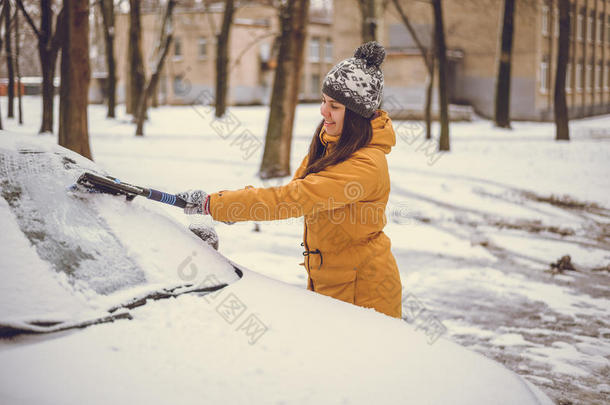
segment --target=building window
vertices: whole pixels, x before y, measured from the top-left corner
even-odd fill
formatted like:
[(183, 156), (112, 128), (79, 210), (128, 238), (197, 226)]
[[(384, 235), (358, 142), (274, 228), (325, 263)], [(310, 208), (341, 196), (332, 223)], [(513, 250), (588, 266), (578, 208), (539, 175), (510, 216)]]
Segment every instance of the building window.
[(600, 60), (596, 66), (595, 73), (595, 89), (599, 91), (600, 89), (601, 91), (602, 82), (601, 84), (602, 78), (602, 63)]
[(174, 54), (173, 58), (177, 60), (182, 59), (182, 44), (180, 38), (176, 37), (175, 39), (174, 37)]
[(305, 85), (305, 75), (303, 74), (301, 74), (299, 86), (299, 96), (302, 97), (304, 93)]
[(584, 22), (584, 18), (585, 12), (582, 8), (577, 17), (577, 39), (580, 41), (584, 39), (584, 28), (585, 30)]
[(316, 95), (320, 94), (321, 90), (320, 81), (320, 75), (318, 74), (312, 74), (311, 77), (311, 84), (310, 82), (311, 88), (311, 94)]
[(556, 38), (559, 34), (559, 13), (557, 8), (554, 8), (553, 14), (554, 22), (554, 34)]
[(548, 35), (548, 31), (549, 13), (549, 8), (547, 5), (543, 5), (542, 8), (542, 27), (541, 31), (544, 36)]
[(198, 40), (198, 58), (201, 59), (206, 59), (207, 57), (207, 39), (201, 36)]
[(540, 67), (540, 88), (541, 92), (546, 93), (548, 89), (548, 73), (549, 69), (548, 58), (546, 55), (541, 62)]
[(600, 43), (603, 41), (603, 17), (604, 16), (600, 15), (598, 21), (597, 31), (596, 34), (597, 42)]
[(591, 11), (587, 19), (587, 33), (586, 38), (587, 36), (587, 41), (592, 42), (593, 38), (594, 20), (594, 13), (595, 12)]
[(607, 16), (606, 32), (607, 36), (606, 40), (607, 44), (610, 44), (610, 15)]
[(604, 75), (605, 79), (604, 89), (607, 90), (610, 88), (610, 61), (606, 66), (606, 74)]
[(182, 74), (178, 74), (180, 75), (175, 75), (173, 79), (173, 93), (178, 96), (181, 96), (185, 95), (188, 90), (187, 88), (187, 84), (189, 84), (184, 81), (184, 75)]
[(309, 52), (310, 58), (308, 59), (312, 62), (319, 62), (320, 60), (320, 43), (319, 38), (313, 36), (310, 40)]
[(331, 39), (327, 39), (325, 45), (325, 61), (329, 63), (332, 63), (333, 61), (333, 44)]
[(582, 62), (579, 62), (576, 66), (575, 78), (576, 90), (578, 92), (582, 91)]
[(571, 93), (572, 89), (572, 79), (571, 75), (572, 71), (572, 67), (571, 63), (568, 63), (566, 67), (566, 80), (565, 85), (566, 91), (567, 93)]
[(593, 69), (592, 62), (586, 64), (586, 69), (585, 82), (586, 90), (589, 91), (592, 89), (592, 79)]

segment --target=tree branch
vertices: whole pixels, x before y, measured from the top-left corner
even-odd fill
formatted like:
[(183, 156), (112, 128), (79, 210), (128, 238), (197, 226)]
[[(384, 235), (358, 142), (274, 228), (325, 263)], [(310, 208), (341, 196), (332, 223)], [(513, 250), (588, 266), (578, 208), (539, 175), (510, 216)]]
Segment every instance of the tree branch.
[(40, 40), (40, 32), (39, 32), (30, 16), (27, 12), (23, 4), (22, 0), (16, 0), (18, 6), (21, 10), (23, 14), (31, 28), (34, 32), (38, 39)]
[(261, 40), (271, 36), (275, 36), (279, 33), (275, 32), (270, 32), (263, 34), (255, 38), (248, 44), (246, 46), (235, 59), (230, 68), (229, 67), (229, 72), (230, 72), (240, 63), (241, 59), (244, 55), (252, 46), (261, 41)]
[(416, 44), (418, 48), (424, 59), (427, 68), (429, 73), (432, 74), (433, 66), (429, 59), (428, 50), (422, 43), (419, 39), (413, 27), (410, 22), (399, 3), (399, 0), (392, 0), (392, 1), (398, 12), (403, 22)]

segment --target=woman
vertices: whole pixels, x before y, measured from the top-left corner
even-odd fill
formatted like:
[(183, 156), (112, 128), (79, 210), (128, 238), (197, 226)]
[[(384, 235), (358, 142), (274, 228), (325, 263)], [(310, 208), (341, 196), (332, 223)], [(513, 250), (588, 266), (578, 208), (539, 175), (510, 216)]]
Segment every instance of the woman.
[(304, 265), (308, 273), (308, 289), (353, 304), (374, 309), (393, 317), (401, 318), (401, 282), (396, 262), (390, 250), (390, 240), (382, 230), (386, 223), (385, 211), (390, 189), (390, 183), (386, 155), (395, 144), (395, 135), (390, 118), (385, 111), (378, 109), (383, 91), (383, 75), (379, 67), (385, 58), (385, 49), (377, 42), (369, 42), (359, 47), (352, 58), (345, 59), (330, 70), (323, 82), (321, 112), (323, 119), (316, 130), (307, 154), (290, 183), (280, 187), (260, 188), (249, 187), (233, 191), (224, 190), (210, 195), (200, 190), (191, 190), (178, 194), (187, 201), (186, 213), (210, 214), (215, 220), (224, 222), (274, 220), (304, 216)]

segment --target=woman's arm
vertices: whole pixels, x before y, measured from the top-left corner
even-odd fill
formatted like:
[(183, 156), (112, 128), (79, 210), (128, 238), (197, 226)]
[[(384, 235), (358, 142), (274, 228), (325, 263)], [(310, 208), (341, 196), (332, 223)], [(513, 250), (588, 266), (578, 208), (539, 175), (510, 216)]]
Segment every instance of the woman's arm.
[(299, 168), (295, 174), (295, 179), (285, 185), (277, 187), (261, 188), (248, 187), (240, 190), (226, 191), (210, 194), (210, 214), (214, 219), (219, 221), (276, 220), (307, 215), (315, 212), (335, 209), (360, 200), (364, 200), (377, 191), (380, 165), (370, 154), (359, 151), (345, 161), (329, 167), (322, 171), (310, 174), (303, 179), (296, 179)]

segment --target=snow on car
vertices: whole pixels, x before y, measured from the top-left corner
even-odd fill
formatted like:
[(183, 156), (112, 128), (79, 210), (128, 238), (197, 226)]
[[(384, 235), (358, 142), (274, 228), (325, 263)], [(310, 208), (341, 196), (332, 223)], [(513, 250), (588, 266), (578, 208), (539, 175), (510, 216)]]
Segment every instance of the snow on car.
[(548, 404), (552, 403), (540, 390), (500, 364), (440, 337), (431, 344), (426, 332), (403, 321), (262, 276), (227, 259), (164, 212), (157, 203), (138, 198), (128, 202), (122, 197), (68, 191), (67, 187), (85, 170), (105, 174), (93, 163), (42, 138), (4, 134), (0, 139), (0, 274), (0, 334), (0, 403), (240, 403), (359, 403)]

